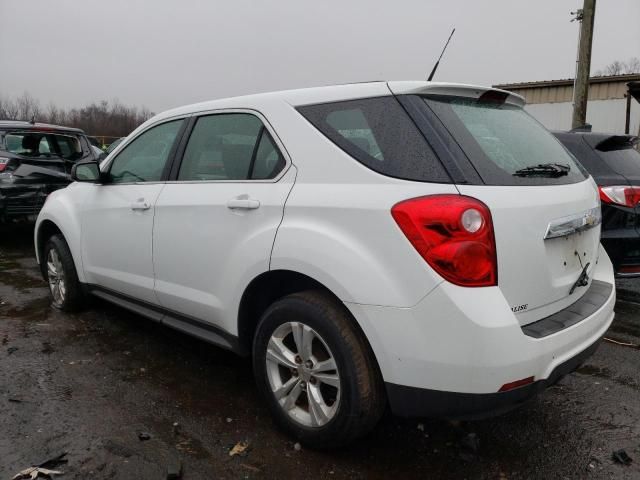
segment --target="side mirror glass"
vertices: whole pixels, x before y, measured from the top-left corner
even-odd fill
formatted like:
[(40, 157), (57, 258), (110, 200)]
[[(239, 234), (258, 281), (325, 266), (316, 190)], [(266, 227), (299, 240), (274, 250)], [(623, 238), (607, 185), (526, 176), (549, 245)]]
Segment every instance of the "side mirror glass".
[(101, 175), (99, 167), (97, 162), (91, 161), (89, 162), (81, 162), (76, 164), (72, 167), (71, 174), (71, 178), (75, 181), (82, 182), (99, 183)]

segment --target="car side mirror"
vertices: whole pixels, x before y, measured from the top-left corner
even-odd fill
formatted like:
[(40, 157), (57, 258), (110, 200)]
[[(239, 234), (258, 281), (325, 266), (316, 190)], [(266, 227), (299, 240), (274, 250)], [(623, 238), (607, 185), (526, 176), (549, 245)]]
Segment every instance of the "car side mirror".
[(76, 164), (72, 167), (71, 174), (72, 180), (80, 182), (100, 183), (101, 179), (101, 174), (98, 163), (94, 161), (88, 161), (84, 162), (80, 162)]

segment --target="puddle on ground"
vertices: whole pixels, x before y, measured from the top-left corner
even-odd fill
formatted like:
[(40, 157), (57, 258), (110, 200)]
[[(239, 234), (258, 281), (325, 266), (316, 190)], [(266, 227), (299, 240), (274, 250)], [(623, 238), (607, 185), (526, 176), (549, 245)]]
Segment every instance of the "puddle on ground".
[(43, 320), (47, 318), (50, 310), (50, 303), (49, 299), (46, 295), (45, 297), (39, 297), (24, 303), (19, 306), (5, 305), (0, 308), (0, 315), (5, 317)]
[(29, 289), (43, 287), (45, 284), (43, 279), (34, 275), (25, 275), (24, 271), (20, 270), (5, 270), (0, 272), (0, 283), (14, 288), (21, 292)]
[(637, 391), (640, 391), (640, 386), (632, 378), (616, 376), (607, 368), (602, 368), (587, 364), (582, 366), (576, 370), (576, 373), (593, 377), (605, 379), (622, 386), (630, 388)]

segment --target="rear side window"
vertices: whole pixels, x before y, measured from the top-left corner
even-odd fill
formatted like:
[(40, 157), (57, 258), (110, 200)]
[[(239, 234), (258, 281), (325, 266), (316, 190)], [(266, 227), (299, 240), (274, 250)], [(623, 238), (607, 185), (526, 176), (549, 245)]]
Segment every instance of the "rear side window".
[[(577, 164), (573, 157), (551, 133), (520, 107), (506, 103), (497, 103), (483, 102), (475, 98), (459, 97), (433, 96), (424, 99), (427, 106), (431, 108), (461, 147), (486, 184), (495, 185), (536, 185), (577, 183), (587, 178), (581, 166)], [(558, 175), (558, 171), (567, 171)]]
[(200, 117), (197, 121), (190, 136), (180, 167), (178, 179), (182, 181), (248, 180), (252, 179), (259, 180), (275, 178), (285, 165), (285, 161), (259, 118), (254, 115), (242, 113), (232, 113), (230, 114), (218, 114)]
[(450, 183), (450, 178), (439, 160), (415, 125), (394, 97), (381, 97), (304, 106), (297, 108), (299, 112), (322, 133), (349, 155), (372, 170), (387, 176), (416, 181)]

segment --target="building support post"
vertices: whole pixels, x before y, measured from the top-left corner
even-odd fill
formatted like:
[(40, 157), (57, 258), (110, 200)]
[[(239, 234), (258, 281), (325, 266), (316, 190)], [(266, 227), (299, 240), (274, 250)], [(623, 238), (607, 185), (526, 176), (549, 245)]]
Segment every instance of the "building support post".
[(632, 97), (631, 93), (631, 89), (629, 86), (626, 96), (626, 108), (625, 129), (625, 134), (629, 134), (630, 132), (630, 128), (631, 106), (631, 101)]

